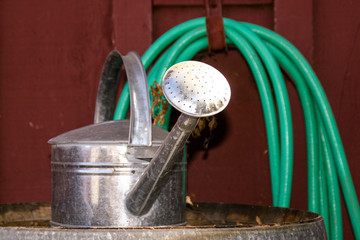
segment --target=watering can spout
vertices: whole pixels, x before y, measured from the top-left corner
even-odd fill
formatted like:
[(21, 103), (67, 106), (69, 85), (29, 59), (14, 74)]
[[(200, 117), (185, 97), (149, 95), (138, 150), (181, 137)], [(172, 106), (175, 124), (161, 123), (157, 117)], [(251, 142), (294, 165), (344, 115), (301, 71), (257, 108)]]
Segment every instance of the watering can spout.
[(126, 198), (126, 208), (133, 214), (139, 216), (146, 214), (151, 208), (153, 204), (156, 200), (163, 185), (166, 184), (169, 174), (177, 158), (177, 156), (183, 149), (189, 136), (198, 122), (198, 118), (192, 117), (188, 118), (181, 115), (176, 124), (170, 133), (165, 139), (164, 143), (160, 146), (156, 153), (154, 158), (150, 162), (133, 188), (128, 194)]
[(188, 138), (197, 125), (199, 118), (213, 115), (223, 110), (228, 104), (231, 94), (229, 84), (223, 75), (214, 68), (204, 63), (193, 61), (187, 61), (176, 64), (169, 69), (164, 76), (162, 89), (165, 97), (171, 105), (181, 112), (181, 114), (173, 128), (157, 151), (147, 167), (126, 198), (126, 208), (133, 214), (139, 216), (146, 214), (156, 200), (159, 193), (162, 187), (167, 181), (170, 172), (175, 162), (175, 156), (182, 151)]

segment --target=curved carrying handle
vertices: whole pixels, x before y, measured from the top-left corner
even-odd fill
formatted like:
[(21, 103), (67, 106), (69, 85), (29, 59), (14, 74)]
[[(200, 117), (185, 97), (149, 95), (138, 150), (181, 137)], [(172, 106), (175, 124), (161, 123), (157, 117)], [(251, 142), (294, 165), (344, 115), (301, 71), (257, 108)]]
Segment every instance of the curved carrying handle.
[(108, 56), (103, 67), (102, 74), (100, 80), (96, 102), (94, 119), (94, 123), (98, 123), (112, 120), (114, 112), (116, 96), (119, 78), (122, 69), (122, 65), (124, 64), (129, 86), (130, 98), (130, 119), (129, 140), (129, 144), (135, 146), (147, 146), (151, 145), (152, 136), (151, 127), (151, 110), (149, 100), (149, 95), (147, 83), (146, 73), (140, 58), (135, 52), (129, 52), (126, 56), (122, 56), (117, 50), (113, 50)]

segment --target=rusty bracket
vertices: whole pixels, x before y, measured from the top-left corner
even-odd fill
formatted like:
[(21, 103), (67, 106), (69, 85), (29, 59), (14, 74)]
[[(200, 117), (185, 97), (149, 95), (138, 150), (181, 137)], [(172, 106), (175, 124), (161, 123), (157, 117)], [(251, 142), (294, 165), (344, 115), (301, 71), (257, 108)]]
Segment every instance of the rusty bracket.
[(218, 51), (223, 50), (227, 48), (225, 38), (225, 32), (222, 13), (222, 1), (220, 0), (205, 0), (206, 16), (206, 22), (207, 34), (209, 45), (209, 50), (212, 51)]

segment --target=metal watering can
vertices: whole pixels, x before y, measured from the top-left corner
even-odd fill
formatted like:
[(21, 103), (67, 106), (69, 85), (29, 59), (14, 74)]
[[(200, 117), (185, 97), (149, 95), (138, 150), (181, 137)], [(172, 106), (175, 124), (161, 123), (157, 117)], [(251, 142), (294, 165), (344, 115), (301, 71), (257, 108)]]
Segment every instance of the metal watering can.
[[(170, 133), (152, 124), (148, 90), (145, 71), (139, 56), (133, 51), (122, 57), (118, 51), (112, 51), (105, 62), (99, 86), (95, 114), (95, 124), (67, 132), (48, 141), (52, 146), (52, 210), (51, 225), (71, 228), (112, 227), (133, 227), (185, 225), (185, 190), (186, 158), (183, 150), (185, 143), (201, 117), (213, 115), (223, 110), (227, 105), (230, 98), (230, 87), (224, 76), (215, 69), (203, 63), (192, 61), (183, 62), (175, 65), (166, 72), (162, 86), (165, 97), (170, 104), (182, 113)], [(130, 94), (130, 120), (109, 121), (113, 115), (117, 84), (123, 64), (128, 78)]]

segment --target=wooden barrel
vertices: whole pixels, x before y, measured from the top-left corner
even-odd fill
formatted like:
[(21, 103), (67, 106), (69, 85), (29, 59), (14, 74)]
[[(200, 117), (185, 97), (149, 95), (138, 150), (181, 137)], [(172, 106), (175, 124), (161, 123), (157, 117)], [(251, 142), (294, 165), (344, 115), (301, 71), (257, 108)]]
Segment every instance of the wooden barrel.
[(323, 218), (318, 214), (306, 211), (286, 208), (233, 204), (211, 203), (196, 203), (187, 206), (186, 218), (187, 226), (161, 227), (115, 228), (101, 229), (71, 229), (50, 227), (49, 223), (51, 210), (50, 203), (28, 203), (26, 204), (8, 204), (0, 205), (0, 239), (119, 239), (250, 239), (327, 239), (325, 227)]

